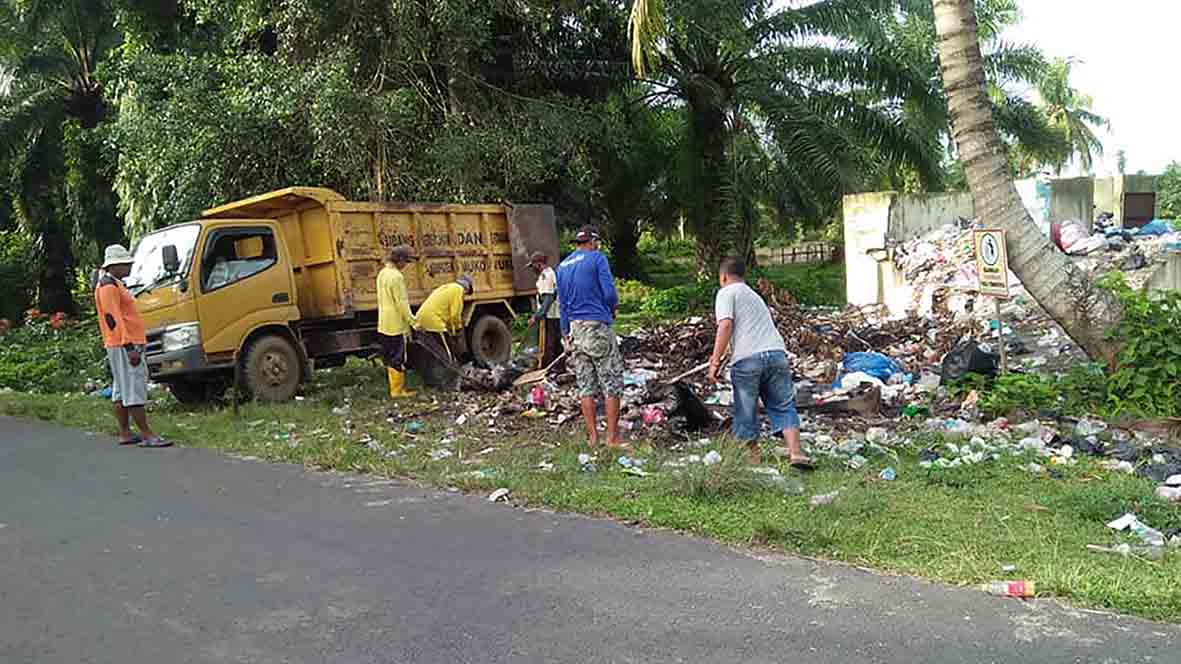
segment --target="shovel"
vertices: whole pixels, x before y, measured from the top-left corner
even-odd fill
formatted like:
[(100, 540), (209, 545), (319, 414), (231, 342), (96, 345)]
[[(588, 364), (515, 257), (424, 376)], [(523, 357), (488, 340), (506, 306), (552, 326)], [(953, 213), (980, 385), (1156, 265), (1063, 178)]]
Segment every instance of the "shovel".
[(523, 374), (514, 381), (513, 386), (518, 387), (539, 382), (545, 379), (549, 371), (565, 357), (566, 353), (563, 352), (552, 362), (545, 368), (531, 371)]

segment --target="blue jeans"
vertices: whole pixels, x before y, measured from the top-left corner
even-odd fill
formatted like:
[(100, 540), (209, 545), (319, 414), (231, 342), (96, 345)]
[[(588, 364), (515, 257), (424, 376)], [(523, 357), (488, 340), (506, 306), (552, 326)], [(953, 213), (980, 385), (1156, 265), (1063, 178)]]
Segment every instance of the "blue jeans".
[(731, 366), (730, 375), (733, 386), (732, 433), (739, 441), (748, 442), (756, 440), (759, 433), (757, 406), (761, 396), (775, 435), (779, 436), (786, 430), (799, 430), (800, 422), (796, 408), (794, 388), (791, 369), (784, 351), (765, 351), (742, 359)]

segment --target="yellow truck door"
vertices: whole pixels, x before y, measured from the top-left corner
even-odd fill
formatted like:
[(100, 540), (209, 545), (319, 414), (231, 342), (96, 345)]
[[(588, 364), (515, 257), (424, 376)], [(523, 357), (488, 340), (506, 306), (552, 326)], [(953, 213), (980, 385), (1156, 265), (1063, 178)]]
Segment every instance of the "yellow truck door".
[(206, 355), (213, 356), (237, 351), (249, 332), (264, 324), (286, 325), (299, 317), (290, 264), (277, 224), (267, 221), (226, 221), (206, 227), (199, 255), (197, 281), (197, 302)]

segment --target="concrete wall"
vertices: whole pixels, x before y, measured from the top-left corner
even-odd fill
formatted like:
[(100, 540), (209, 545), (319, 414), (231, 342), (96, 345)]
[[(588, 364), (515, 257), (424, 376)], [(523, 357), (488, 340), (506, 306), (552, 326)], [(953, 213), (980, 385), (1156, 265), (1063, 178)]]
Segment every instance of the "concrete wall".
[(844, 219), (847, 302), (856, 305), (884, 303), (893, 311), (903, 311), (911, 300), (912, 291), (901, 273), (895, 269), (889, 247), (914, 239), (954, 221), (957, 217), (974, 218), (974, 205), (971, 193), (913, 195), (894, 192), (878, 192), (845, 196), (843, 206)]
[[(1087, 223), (1089, 228), (1093, 223), (1094, 218), (1104, 211), (1114, 213), (1116, 224), (1123, 224), (1123, 211), (1122, 202), (1124, 193), (1156, 192), (1156, 176), (1149, 175), (1141, 176), (1132, 175), (1106, 178), (1080, 178), (1060, 179), (1051, 181), (1050, 221), (1078, 220)], [(1158, 217), (1160, 212), (1158, 203), (1156, 211)]]
[(1076, 220), (1086, 224), (1089, 229), (1094, 220), (1095, 190), (1095, 180), (1091, 178), (1054, 179), (1051, 183), (1051, 205), (1050, 218), (1052, 222), (1058, 222), (1070, 220)]
[(1174, 254), (1166, 255), (1164, 264), (1160, 266), (1144, 286), (1149, 290), (1168, 290), (1181, 291), (1181, 254)]

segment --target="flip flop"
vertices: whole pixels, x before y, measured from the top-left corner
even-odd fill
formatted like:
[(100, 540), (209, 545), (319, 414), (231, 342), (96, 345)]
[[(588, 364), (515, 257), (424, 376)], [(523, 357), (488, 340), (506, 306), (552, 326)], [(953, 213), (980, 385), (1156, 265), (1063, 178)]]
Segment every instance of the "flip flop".
[(126, 440), (121, 440), (117, 442), (118, 446), (122, 446), (139, 445), (142, 441), (142, 437), (135, 435), (130, 438)]
[(812, 459), (804, 457), (806, 458), (795, 459), (790, 461), (790, 467), (800, 470), (807, 471), (812, 471), (816, 469), (815, 463)]
[(163, 448), (172, 446), (171, 442), (159, 437), (155, 437), (157, 438), (144, 440), (139, 443), (139, 447), (144, 448)]

